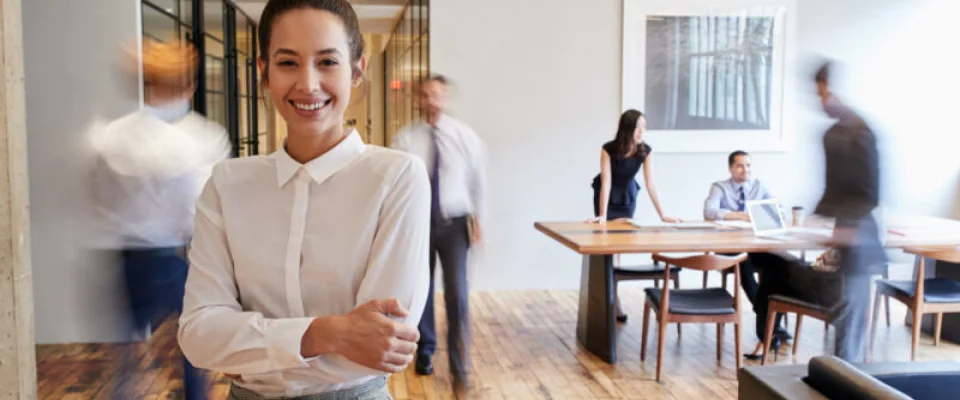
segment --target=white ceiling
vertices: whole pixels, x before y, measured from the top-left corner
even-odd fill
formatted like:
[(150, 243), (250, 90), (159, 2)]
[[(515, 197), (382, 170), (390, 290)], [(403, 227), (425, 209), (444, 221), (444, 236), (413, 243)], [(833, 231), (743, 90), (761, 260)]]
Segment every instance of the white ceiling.
[[(358, 16), (361, 32), (367, 34), (386, 34), (391, 33), (398, 19), (399, 19), (408, 0), (349, 0)], [(235, 4), (251, 17), (258, 20), (267, 0), (238, 0)]]

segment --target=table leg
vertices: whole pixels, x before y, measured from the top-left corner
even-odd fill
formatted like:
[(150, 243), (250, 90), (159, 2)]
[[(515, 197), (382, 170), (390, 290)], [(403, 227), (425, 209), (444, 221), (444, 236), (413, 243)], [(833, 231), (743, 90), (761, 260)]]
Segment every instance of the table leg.
[(583, 255), (577, 326), (577, 339), (587, 350), (603, 360), (611, 364), (616, 362), (616, 342), (614, 318), (613, 269), (611, 255)]

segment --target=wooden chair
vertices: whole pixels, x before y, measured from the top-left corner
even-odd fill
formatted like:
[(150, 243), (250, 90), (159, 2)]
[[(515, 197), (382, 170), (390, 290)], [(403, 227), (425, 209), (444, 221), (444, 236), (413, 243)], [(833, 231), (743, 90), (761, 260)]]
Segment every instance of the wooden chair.
[[(822, 306), (786, 296), (774, 295), (769, 299), (767, 322), (765, 329), (765, 339), (762, 345), (762, 358), (761, 365), (766, 364), (766, 356), (770, 348), (770, 340), (773, 330), (774, 316), (778, 313), (783, 313), (784, 326), (786, 327), (787, 316), (791, 313), (797, 314), (793, 337), (791, 356), (797, 355), (803, 316), (814, 318), (824, 323), (824, 341), (828, 338), (831, 321), (830, 315), (827, 308)], [(890, 313), (889, 298), (887, 297), (885, 302), (886, 324), (890, 327)], [(889, 265), (885, 265), (881, 274), (884, 280), (889, 278)], [(875, 315), (871, 321), (877, 321), (877, 314), (879, 305), (879, 298), (873, 308)]]
[(826, 307), (821, 306), (790, 297), (779, 295), (773, 295), (769, 297), (767, 317), (762, 353), (761, 365), (765, 365), (770, 347), (770, 340), (773, 336), (775, 317), (777, 313), (797, 313), (792, 350), (793, 357), (797, 354), (801, 328), (804, 315), (810, 317), (823, 321), (827, 327), (832, 319)]
[[(721, 277), (721, 287), (726, 290), (727, 288), (727, 283), (729, 275), (734, 274), (734, 268), (731, 267), (720, 271)], [(702, 282), (702, 288), (707, 288), (708, 282), (708, 275), (709, 271), (703, 271)], [(785, 330), (788, 326), (788, 319), (785, 314), (782, 320)], [(734, 289), (740, 286), (739, 276), (734, 283)], [(762, 278), (758, 272), (758, 280)]]
[[(734, 274), (733, 268), (727, 268), (727, 269), (720, 271), (721, 275), (721, 286), (723, 289), (727, 289), (727, 282), (729, 275)], [(708, 271), (703, 271), (702, 284), (702, 288), (707, 288), (708, 282)], [(735, 287), (740, 284), (738, 280), (737, 282), (734, 282)]]
[[(665, 267), (655, 260), (652, 265), (634, 266), (616, 266), (613, 268), (614, 276), (614, 298), (617, 303), (616, 306), (617, 311), (621, 309), (619, 302), (618, 289), (618, 285), (620, 281), (638, 280), (653, 280), (655, 289), (660, 287), (660, 281), (664, 279), (664, 272)], [(673, 281), (674, 288), (679, 290), (679, 267), (670, 267), (669, 279)], [(620, 319), (617, 320), (621, 322), (626, 322), (626, 318)], [(678, 324), (678, 333), (680, 328)]]
[[(739, 370), (741, 363), (741, 334), (740, 325), (741, 313), (739, 297), (740, 290), (735, 290), (733, 296), (723, 288), (693, 289), (670, 289), (665, 284), (662, 289), (650, 288), (645, 289), (646, 296), (643, 319), (641, 351), (641, 361), (645, 361), (646, 353), (650, 310), (653, 309), (657, 315), (659, 329), (656, 380), (661, 381), (666, 329), (667, 323), (717, 323), (717, 356), (718, 362), (722, 357), (723, 324), (734, 323), (736, 355), (736, 366)], [(724, 256), (708, 254), (676, 258), (654, 253), (653, 260), (662, 262), (667, 266), (674, 266), (703, 271), (716, 271), (734, 267), (734, 274), (739, 282), (739, 264), (747, 259), (746, 253), (735, 256)], [(669, 279), (665, 271), (664, 280)]]
[[(916, 268), (917, 272), (915, 281), (901, 281), (881, 280), (876, 282), (876, 293), (872, 321), (877, 321), (881, 298), (893, 298), (904, 304), (913, 314), (912, 327), (911, 360), (915, 360), (917, 355), (923, 314), (935, 314), (934, 325), (934, 346), (939, 346), (943, 314), (960, 312), (960, 282), (949, 278), (925, 278), (924, 258), (929, 258), (954, 263), (960, 263), (960, 248), (937, 248), (909, 247), (904, 249), (906, 253), (916, 255)], [(872, 353), (877, 324), (873, 323), (871, 328), (870, 341), (870, 349)]]

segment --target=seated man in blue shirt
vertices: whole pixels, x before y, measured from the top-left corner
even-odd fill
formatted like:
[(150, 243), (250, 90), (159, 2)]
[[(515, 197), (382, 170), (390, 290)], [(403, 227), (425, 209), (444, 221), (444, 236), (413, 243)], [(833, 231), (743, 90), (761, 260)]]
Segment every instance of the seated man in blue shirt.
[[(734, 220), (749, 221), (749, 216), (746, 211), (746, 201), (772, 199), (771, 194), (761, 182), (751, 176), (751, 163), (750, 156), (746, 151), (738, 150), (731, 153), (728, 157), (728, 166), (731, 177), (725, 180), (714, 182), (711, 187), (710, 192), (704, 204), (704, 220)], [(758, 283), (755, 274), (765, 267), (762, 255), (751, 253), (748, 261), (741, 265), (740, 282), (748, 299), (756, 306), (755, 300), (757, 295)], [(779, 333), (782, 337), (787, 337), (786, 332)]]
[(736, 220), (749, 221), (749, 216), (745, 210), (747, 201), (768, 199), (772, 197), (764, 185), (757, 179), (751, 177), (751, 161), (748, 153), (740, 149), (731, 153), (728, 157), (728, 166), (731, 175), (730, 179), (714, 182), (711, 187), (709, 195), (704, 204), (704, 219), (709, 220)]

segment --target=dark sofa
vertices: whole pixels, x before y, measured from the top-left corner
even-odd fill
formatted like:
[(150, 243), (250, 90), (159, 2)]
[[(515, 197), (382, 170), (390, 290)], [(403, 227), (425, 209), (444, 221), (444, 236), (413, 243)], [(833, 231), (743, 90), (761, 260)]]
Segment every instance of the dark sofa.
[(812, 358), (809, 365), (746, 367), (738, 371), (738, 399), (786, 399), (793, 400), (834, 399), (853, 400), (866, 399), (877, 400), (910, 399), (927, 400), (960, 399), (960, 362), (903, 362), (851, 364), (832, 356), (821, 356)]

